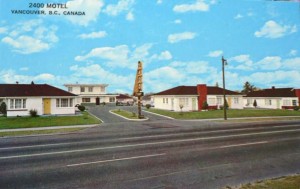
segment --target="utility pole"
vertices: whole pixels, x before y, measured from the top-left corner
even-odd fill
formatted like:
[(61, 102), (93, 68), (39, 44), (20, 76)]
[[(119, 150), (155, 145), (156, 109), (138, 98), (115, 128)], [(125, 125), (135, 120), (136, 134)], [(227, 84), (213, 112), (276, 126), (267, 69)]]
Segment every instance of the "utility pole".
[(143, 75), (142, 71), (143, 67), (142, 66), (142, 62), (140, 61), (139, 60), (138, 65), (136, 76), (134, 88), (133, 92), (133, 96), (136, 96), (138, 99), (138, 117), (139, 119), (143, 119), (144, 117), (145, 116), (141, 114), (141, 105), (142, 107), (141, 99), (143, 95), (144, 97), (143, 88)]
[(224, 104), (223, 102), (224, 106), (223, 104), (224, 116), (224, 120), (227, 120), (227, 108), (226, 99), (225, 84), (225, 65), (227, 65), (227, 61), (222, 55), (222, 66), (223, 82), (223, 98)]

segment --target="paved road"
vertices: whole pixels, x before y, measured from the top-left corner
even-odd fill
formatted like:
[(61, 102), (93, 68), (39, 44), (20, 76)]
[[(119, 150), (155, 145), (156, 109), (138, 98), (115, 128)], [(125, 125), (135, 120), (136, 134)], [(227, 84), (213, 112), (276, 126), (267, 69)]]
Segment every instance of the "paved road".
[(208, 122), (194, 122), (155, 120), (156, 121), (139, 122), (107, 123), (103, 126), (93, 128), (77, 133), (62, 135), (32, 137), (0, 138), (0, 188), (190, 188), (213, 189), (228, 185), (236, 185), (242, 182), (247, 182), (258, 179), (273, 177), (289, 174), (300, 173), (300, 122), (281, 122), (269, 124), (228, 124)]
[[(107, 105), (103, 106), (90, 106), (88, 107), (88, 111), (99, 118), (105, 123), (109, 123), (128, 122), (133, 122), (117, 116), (109, 112), (111, 110), (119, 109), (137, 113), (137, 106), (120, 106), (110, 105)], [(156, 115), (149, 113), (143, 111), (142, 114), (146, 116), (150, 121), (163, 120), (169, 120), (168, 118), (161, 116)]]

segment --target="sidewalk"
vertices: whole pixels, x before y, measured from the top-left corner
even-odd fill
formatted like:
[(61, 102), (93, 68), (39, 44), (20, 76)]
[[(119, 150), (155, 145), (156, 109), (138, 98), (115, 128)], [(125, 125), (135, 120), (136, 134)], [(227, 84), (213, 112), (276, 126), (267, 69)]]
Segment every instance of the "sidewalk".
[(95, 124), (91, 125), (81, 125), (65, 126), (59, 126), (43, 127), (39, 127), (29, 128), (25, 128), (9, 129), (0, 129), (0, 132), (7, 132), (24, 131), (30, 131), (47, 130), (61, 129), (70, 128), (87, 128), (99, 126), (99, 124)]

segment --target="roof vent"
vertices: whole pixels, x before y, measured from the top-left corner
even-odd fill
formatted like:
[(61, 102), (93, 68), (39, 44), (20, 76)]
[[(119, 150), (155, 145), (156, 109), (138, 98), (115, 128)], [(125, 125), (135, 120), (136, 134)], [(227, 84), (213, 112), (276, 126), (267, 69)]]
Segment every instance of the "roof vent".
[(34, 85), (34, 82), (32, 80), (31, 85)]
[(272, 86), (273, 91), (275, 88), (275, 86)]
[(16, 80), (16, 84), (19, 84), (18, 80), (17, 82)]

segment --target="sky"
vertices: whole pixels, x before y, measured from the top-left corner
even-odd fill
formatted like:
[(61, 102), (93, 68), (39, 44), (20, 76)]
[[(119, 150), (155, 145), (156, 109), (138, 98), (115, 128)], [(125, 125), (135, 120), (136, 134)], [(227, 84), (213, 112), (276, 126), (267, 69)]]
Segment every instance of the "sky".
[(243, 86), (246, 81), (259, 88), (282, 87), (289, 87), (300, 88), (300, 2), (295, 0), (288, 1), (262, 0), (68, 0), (0, 0), (0, 83), (26, 83), (49, 84), (66, 90), (64, 84), (76, 83), (89, 84), (108, 84), (107, 93), (132, 93), (138, 61), (143, 61), (143, 71), (144, 93), (157, 92), (181, 85), (189, 86), (199, 84), (214, 86), (218, 83), (222, 88), (222, 55), (229, 63), (225, 67), (226, 88), (230, 90), (242, 90)]

